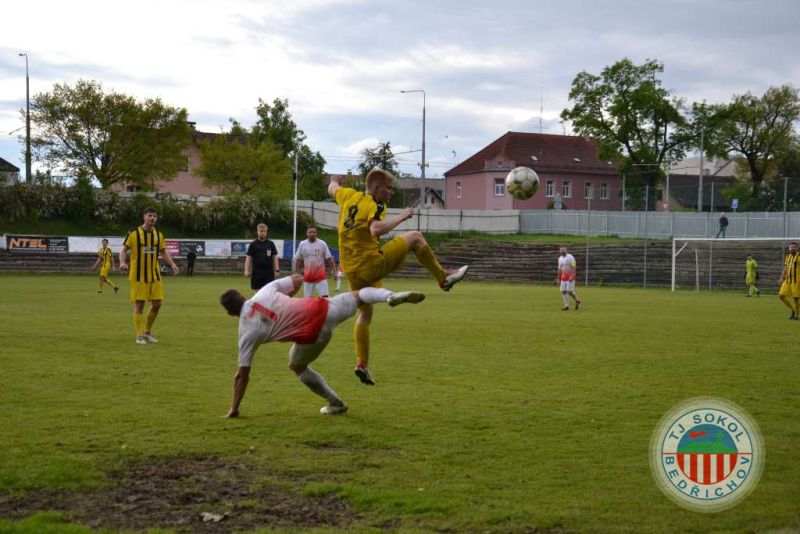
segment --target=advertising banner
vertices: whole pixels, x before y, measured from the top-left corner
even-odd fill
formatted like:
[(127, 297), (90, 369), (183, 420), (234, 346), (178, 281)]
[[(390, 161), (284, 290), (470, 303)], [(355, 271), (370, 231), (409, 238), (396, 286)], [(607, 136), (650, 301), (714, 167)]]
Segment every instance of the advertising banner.
[(170, 256), (174, 257), (179, 255), (180, 242), (177, 240), (164, 239), (166, 251)]
[(231, 256), (231, 242), (228, 240), (208, 240), (204, 243), (206, 247), (205, 251), (205, 255), (209, 257), (224, 257), (226, 258)]
[(250, 241), (231, 241), (231, 256), (245, 256), (249, 245)]
[(10, 252), (17, 251), (44, 253), (65, 253), (69, 252), (68, 237), (58, 236), (12, 235), (7, 233), (6, 238), (6, 247)]
[(180, 240), (179, 245), (178, 256), (186, 256), (190, 251), (194, 251), (194, 252), (198, 257), (206, 255), (206, 241), (184, 240)]
[[(88, 237), (79, 237), (69, 236), (69, 251), (72, 253), (97, 253), (102, 246), (102, 240), (104, 237), (98, 237), (94, 236)], [(114, 254), (118, 254), (122, 246), (124, 239), (123, 237), (115, 236), (113, 237), (105, 237), (109, 241), (108, 245)]]

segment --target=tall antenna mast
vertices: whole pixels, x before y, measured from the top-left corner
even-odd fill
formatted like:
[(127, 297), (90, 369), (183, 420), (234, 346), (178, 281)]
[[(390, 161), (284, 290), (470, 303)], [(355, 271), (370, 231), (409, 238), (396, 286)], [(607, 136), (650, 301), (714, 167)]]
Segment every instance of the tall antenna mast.
[(540, 134), (544, 133), (543, 132), (542, 116), (543, 114), (543, 79), (541, 80), (540, 101), (540, 115), (539, 120)]

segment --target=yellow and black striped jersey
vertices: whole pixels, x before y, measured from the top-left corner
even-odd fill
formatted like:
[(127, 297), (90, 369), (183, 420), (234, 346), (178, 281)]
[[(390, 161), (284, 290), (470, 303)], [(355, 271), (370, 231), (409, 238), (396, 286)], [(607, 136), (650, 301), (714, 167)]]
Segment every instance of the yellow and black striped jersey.
[(786, 257), (784, 262), (785, 266), (785, 276), (784, 281), (790, 284), (798, 284), (800, 280), (798, 277), (798, 265), (800, 257), (799, 253), (789, 253)]
[(100, 260), (101, 265), (101, 269), (110, 269), (112, 266), (112, 253), (109, 247), (101, 248), (98, 252), (98, 256)]
[(152, 282), (161, 280), (158, 259), (159, 252), (165, 250), (165, 244), (163, 234), (155, 228), (149, 232), (140, 226), (129, 232), (123, 244), (129, 249), (129, 282)]
[(380, 257), (382, 253), (379, 238), (370, 234), (370, 223), (374, 220), (383, 220), (386, 215), (386, 209), (383, 203), (376, 203), (372, 196), (347, 187), (341, 187), (336, 190), (335, 199), (340, 208), (338, 231), (341, 269), (345, 272), (352, 272), (371, 265), (373, 260)]

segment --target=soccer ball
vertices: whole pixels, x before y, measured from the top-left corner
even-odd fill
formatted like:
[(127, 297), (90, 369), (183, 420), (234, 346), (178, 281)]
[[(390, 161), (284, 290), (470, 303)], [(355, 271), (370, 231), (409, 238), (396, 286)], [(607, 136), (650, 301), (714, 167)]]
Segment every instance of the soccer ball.
[(535, 194), (539, 186), (539, 178), (535, 171), (527, 167), (521, 166), (513, 169), (505, 178), (505, 186), (508, 193), (517, 200), (524, 200), (530, 198)]

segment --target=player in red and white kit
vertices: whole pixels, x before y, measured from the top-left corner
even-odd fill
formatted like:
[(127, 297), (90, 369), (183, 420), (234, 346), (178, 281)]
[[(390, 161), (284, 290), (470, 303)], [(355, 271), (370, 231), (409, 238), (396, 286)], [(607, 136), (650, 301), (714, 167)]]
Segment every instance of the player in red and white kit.
[(311, 297), (315, 288), (319, 297), (328, 297), (329, 294), (325, 261), (329, 262), (332, 276), (336, 271), (336, 266), (330, 250), (325, 241), (317, 238), (317, 229), (311, 225), (306, 231), (307, 239), (300, 243), (294, 257), (294, 267), (293, 272), (299, 273), (302, 265), (304, 281), (304, 297)]
[(571, 296), (575, 302), (575, 310), (579, 309), (581, 301), (575, 292), (576, 268), (576, 261), (574, 257), (568, 253), (566, 246), (561, 246), (559, 251), (560, 255), (558, 262), (558, 278), (557, 282), (560, 286), (560, 290), (562, 294), (563, 305), (562, 310), (569, 311), (569, 297)]
[(347, 412), (348, 407), (328, 385), (323, 377), (309, 366), (322, 352), (332, 337), (333, 329), (342, 322), (355, 315), (360, 304), (386, 303), (391, 307), (407, 302), (418, 303), (425, 299), (424, 294), (411, 291), (395, 293), (387, 289), (369, 287), (335, 296), (331, 300), (317, 297), (307, 298), (292, 298), (303, 282), (303, 277), (295, 274), (271, 282), (258, 291), (255, 296), (248, 300), (238, 290), (230, 289), (221, 295), (220, 302), (230, 316), (239, 316), (239, 345), (238, 370), (234, 378), (233, 397), (230, 409), (225, 418), (239, 417), (239, 408), (247, 386), (252, 362), (256, 349), (262, 344), (275, 341), (285, 341), (292, 342), (289, 352), (289, 367), (310, 390), (329, 402), (320, 410), (322, 414), (330, 415)]

